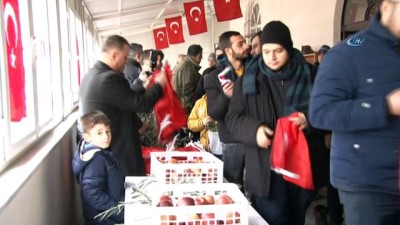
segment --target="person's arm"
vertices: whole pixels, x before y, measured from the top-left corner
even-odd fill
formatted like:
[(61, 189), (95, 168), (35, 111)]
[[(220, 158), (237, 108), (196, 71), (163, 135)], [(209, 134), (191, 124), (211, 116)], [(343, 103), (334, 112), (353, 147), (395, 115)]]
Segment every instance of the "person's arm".
[(246, 115), (246, 106), (244, 102), (244, 95), (242, 89), (242, 78), (239, 78), (235, 83), (235, 88), (229, 105), (229, 109), (226, 115), (225, 122), (230, 134), (237, 140), (243, 143), (256, 146), (259, 145), (258, 142), (265, 142), (257, 139), (261, 139), (262, 135), (257, 133), (268, 128), (259, 120), (257, 118)]
[(208, 115), (212, 118), (217, 121), (223, 121), (228, 110), (229, 104), (230, 99), (224, 94), (220, 85), (220, 83), (217, 77), (217, 75), (220, 70), (214, 70), (213, 72), (209, 74), (204, 77), (204, 89), (207, 95), (207, 101)]
[(182, 94), (183, 102), (185, 106), (186, 109), (192, 109), (197, 99), (195, 98), (196, 94), (197, 80), (199, 80), (195, 77), (197, 76), (197, 71), (194, 71), (193, 68), (192, 68), (188, 66), (186, 66), (181, 69), (182, 77), (181, 75), (182, 80)]
[(102, 101), (110, 105), (120, 109), (138, 112), (148, 112), (163, 95), (163, 90), (162, 85), (156, 82), (152, 87), (147, 90), (143, 92), (136, 92), (132, 91), (127, 83), (122, 76), (111, 75), (106, 77), (99, 88), (104, 92)]
[(188, 129), (194, 132), (199, 132), (207, 127), (205, 125), (203, 122), (203, 119), (205, 118), (201, 118), (198, 113), (200, 102), (198, 100), (195, 105), (191, 111), (189, 116), (188, 118), (187, 125)]
[(310, 121), (313, 126), (321, 129), (346, 132), (355, 131), (359, 131), (377, 129), (386, 127), (390, 124), (388, 106), (386, 100), (385, 95), (367, 95), (360, 93), (361, 78), (360, 78), (355, 65), (359, 65), (359, 58), (353, 57), (345, 52), (332, 52), (336, 49), (332, 49), (325, 57), (319, 68), (318, 73), (312, 92), (310, 101), (309, 116)]

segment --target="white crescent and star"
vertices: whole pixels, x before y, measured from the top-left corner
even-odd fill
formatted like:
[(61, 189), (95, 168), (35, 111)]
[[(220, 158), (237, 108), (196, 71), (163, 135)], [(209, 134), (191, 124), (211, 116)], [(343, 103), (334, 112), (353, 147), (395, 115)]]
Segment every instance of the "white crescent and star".
[(163, 39), (165, 36), (164, 32), (162, 31), (158, 31), (156, 35), (159, 40), (163, 41)]
[[(13, 8), (10, 3), (6, 3), (3, 14), (4, 24), (6, 35), (7, 44), (11, 47), (11, 55), (10, 53), (11, 61), (11, 66), (14, 68), (16, 68), (15, 64), (16, 58), (15, 54), (14, 53), (14, 49), (17, 48), (18, 44), (18, 32), (17, 21), (14, 9)], [(15, 44), (14, 46), (10, 46), (10, 39), (8, 35), (8, 17), (10, 17), (12, 21), (14, 26), (15, 36)]]
[[(192, 18), (196, 21), (194, 22), (199, 22), (199, 17), (201, 14), (201, 9), (199, 7), (195, 6), (196, 7), (192, 7), (190, 10), (190, 14), (191, 18)], [(198, 16), (194, 17), (193, 16), (193, 12), (196, 11), (198, 12)]]
[[(171, 23), (169, 27), (170, 27), (171, 31), (172, 29), (175, 35), (176, 34), (179, 32), (177, 31), (179, 28), (180, 27), (178, 22), (175, 21)], [(177, 28), (175, 29), (173, 28), (174, 26), (175, 24)]]

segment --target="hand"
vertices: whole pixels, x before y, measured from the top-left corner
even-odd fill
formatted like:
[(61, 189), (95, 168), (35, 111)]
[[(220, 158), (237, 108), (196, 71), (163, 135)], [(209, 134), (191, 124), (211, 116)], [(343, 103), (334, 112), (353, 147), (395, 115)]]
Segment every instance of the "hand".
[(166, 73), (163, 69), (155, 78), (154, 80), (156, 84), (157, 83), (160, 84), (163, 88), (167, 83), (168, 82)]
[(225, 95), (229, 98), (231, 98), (233, 91), (234, 83), (232, 82), (228, 82), (222, 86), (223, 91)]
[(389, 112), (391, 115), (400, 116), (400, 89), (396, 89), (387, 95), (386, 98), (387, 103)]
[(301, 130), (305, 129), (308, 125), (307, 119), (306, 118), (304, 114), (305, 113), (299, 112), (297, 112), (298, 116), (297, 117), (293, 117), (293, 116), (288, 119), (291, 121), (298, 126), (299, 126), (300, 131)]
[(202, 122), (204, 126), (208, 126), (213, 123), (214, 123), (214, 120), (209, 116), (205, 116), (207, 117), (203, 118)]
[(265, 149), (269, 147), (272, 143), (272, 136), (274, 132), (271, 129), (264, 125), (260, 125), (257, 130), (256, 136), (257, 144), (260, 148), (265, 148)]

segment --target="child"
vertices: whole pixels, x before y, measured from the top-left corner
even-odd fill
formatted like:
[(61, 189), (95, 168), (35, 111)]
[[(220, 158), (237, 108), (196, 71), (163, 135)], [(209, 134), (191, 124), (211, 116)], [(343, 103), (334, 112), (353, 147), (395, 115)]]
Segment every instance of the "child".
[[(207, 96), (203, 95), (200, 99), (197, 100), (188, 118), (187, 125), (188, 129), (194, 132), (200, 132), (200, 142), (204, 147), (208, 151), (218, 158), (222, 160), (222, 148), (220, 145), (218, 134), (216, 130), (216, 122), (208, 115), (207, 110)], [(214, 139), (210, 141), (210, 137), (213, 137)]]
[(82, 116), (80, 121), (83, 129), (83, 138), (80, 142), (76, 151), (72, 162), (73, 172), (77, 180), (80, 185), (83, 211), (86, 225), (113, 225), (117, 223), (124, 223), (124, 214), (123, 210), (119, 215), (114, 215), (102, 221), (94, 219), (95, 216), (117, 205), (119, 201), (124, 201), (125, 196), (124, 183), (124, 177), (119, 167), (117, 160), (114, 156), (109, 147), (111, 140), (110, 120), (105, 114), (99, 111), (93, 111)]

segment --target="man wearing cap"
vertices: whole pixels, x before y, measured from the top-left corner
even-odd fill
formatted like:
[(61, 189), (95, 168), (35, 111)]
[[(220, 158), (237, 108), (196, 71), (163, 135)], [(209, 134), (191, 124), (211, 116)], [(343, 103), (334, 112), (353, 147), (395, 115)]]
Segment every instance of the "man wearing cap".
[(319, 65), (322, 61), (324, 57), (324, 56), (330, 49), (331, 48), (327, 45), (322, 45), (318, 51), (318, 59), (317, 57), (318, 62), (316, 64), (318, 67)]
[[(309, 126), (307, 118), (308, 105), (312, 82), (312, 65), (308, 64), (299, 50), (294, 48), (289, 29), (285, 24), (279, 21), (272, 21), (264, 26), (260, 38), (261, 54), (255, 57), (246, 67), (244, 76), (237, 80), (225, 120), (228, 130), (233, 137), (246, 145), (246, 153), (245, 160), (246, 174), (251, 174), (251, 179), (245, 179), (245, 185), (246, 189), (254, 199), (253, 206), (270, 225), (304, 225), (306, 211), (315, 196), (315, 191), (303, 189), (283, 179), (282, 175), (271, 170), (270, 163), (272, 138), (276, 127), (277, 119), (297, 112), (297, 116), (290, 117), (293, 124), (305, 132), (311, 155), (311, 161), (313, 161), (311, 152), (315, 150), (321, 151), (320, 147), (324, 145), (323, 135), (317, 136)], [(318, 186), (316, 181), (314, 186)]]

